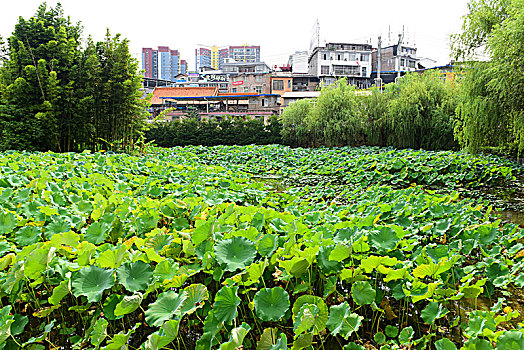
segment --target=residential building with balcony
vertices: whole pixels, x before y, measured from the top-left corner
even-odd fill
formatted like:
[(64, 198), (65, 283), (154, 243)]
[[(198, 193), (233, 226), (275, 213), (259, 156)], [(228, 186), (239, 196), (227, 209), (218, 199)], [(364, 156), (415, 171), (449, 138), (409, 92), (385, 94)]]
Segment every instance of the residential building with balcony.
[(349, 83), (361, 89), (367, 88), (371, 86), (372, 56), (372, 46), (368, 44), (336, 43), (328, 43), (323, 47), (316, 47), (313, 51), (308, 61), (310, 74), (319, 77), (322, 83), (326, 85), (330, 85), (340, 78), (345, 77)]

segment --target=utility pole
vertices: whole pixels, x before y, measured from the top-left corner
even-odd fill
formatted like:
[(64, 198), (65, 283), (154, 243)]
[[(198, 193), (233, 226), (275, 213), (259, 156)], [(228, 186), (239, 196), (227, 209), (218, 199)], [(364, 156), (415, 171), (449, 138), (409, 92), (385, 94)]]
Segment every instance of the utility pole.
[(381, 69), (381, 37), (379, 34), (378, 39), (377, 59), (377, 84), (379, 88), (379, 91), (382, 92), (382, 88)]
[(398, 80), (401, 76), (400, 69), (401, 71), (401, 52), (402, 46), (401, 46), (403, 39), (403, 34), (399, 34), (399, 39), (397, 47), (397, 51), (398, 67), (397, 78)]

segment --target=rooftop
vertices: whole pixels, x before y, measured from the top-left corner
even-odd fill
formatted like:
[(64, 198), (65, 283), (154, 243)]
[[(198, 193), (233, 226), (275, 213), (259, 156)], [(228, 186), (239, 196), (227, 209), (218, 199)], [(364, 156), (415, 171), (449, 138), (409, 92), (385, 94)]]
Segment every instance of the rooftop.
[(166, 98), (176, 98), (183, 97), (187, 98), (191, 97), (218, 96), (218, 87), (155, 87), (152, 98), (151, 103), (153, 105), (158, 105), (162, 104), (162, 100)]

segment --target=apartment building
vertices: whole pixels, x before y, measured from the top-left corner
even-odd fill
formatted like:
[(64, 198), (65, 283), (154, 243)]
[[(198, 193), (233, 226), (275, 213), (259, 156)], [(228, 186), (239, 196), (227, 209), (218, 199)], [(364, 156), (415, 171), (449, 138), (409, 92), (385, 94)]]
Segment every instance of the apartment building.
[(323, 47), (315, 47), (308, 61), (310, 74), (319, 77), (323, 84), (330, 85), (340, 78), (345, 77), (350, 84), (354, 85), (358, 88), (367, 88), (371, 86), (372, 57), (372, 46), (368, 44), (338, 43), (328, 43)]

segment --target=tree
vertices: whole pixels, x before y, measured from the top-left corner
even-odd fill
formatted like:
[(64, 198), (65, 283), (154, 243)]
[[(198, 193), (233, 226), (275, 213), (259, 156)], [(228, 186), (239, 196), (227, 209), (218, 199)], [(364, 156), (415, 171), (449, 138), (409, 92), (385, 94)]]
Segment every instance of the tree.
[(468, 4), (469, 13), (464, 16), (464, 20), (462, 28), (462, 33), (454, 35), (451, 37), (452, 49), (455, 59), (459, 60), (470, 59), (477, 49), (485, 47), (494, 28), (508, 17), (509, 8), (512, 0), (471, 0)]
[(68, 151), (76, 151), (88, 148), (95, 149), (117, 143), (129, 148), (140, 133), (144, 122), (145, 105), (140, 92), (141, 82), (137, 61), (131, 58), (127, 41), (118, 35), (111, 37), (109, 31), (103, 42), (95, 43), (89, 38), (83, 50), (81, 39), (82, 28), (79, 23), (73, 25), (69, 18), (65, 18), (60, 4), (51, 9), (44, 3), (38, 9), (35, 15), (27, 20), (20, 18), (8, 40), (7, 55), (0, 69), (0, 149), (10, 149)]
[[(460, 37), (464, 38), (461, 43), (465, 48), (473, 48), (475, 43), (485, 42), (486, 51), (490, 58), (488, 62), (472, 64), (461, 88), (461, 101), (457, 116), (458, 122), (456, 130), (456, 134), (463, 147), (467, 147), (474, 152), (490, 147), (516, 148), (519, 152), (524, 149), (524, 54), (522, 50), (524, 46), (524, 0), (486, 0), (479, 3), (472, 1), (478, 6), (470, 6), (471, 12), (466, 18), (464, 26), (465, 32)], [(479, 20), (468, 22), (468, 18), (474, 18)]]
[(453, 122), (456, 106), (454, 85), (450, 82), (441, 79), (439, 72), (435, 71), (421, 73), (410, 73), (400, 79), (394, 92), (389, 92), (397, 95), (388, 102), (388, 116), (387, 120), (389, 132), (388, 144), (398, 148), (449, 149), (454, 148), (453, 135)]

